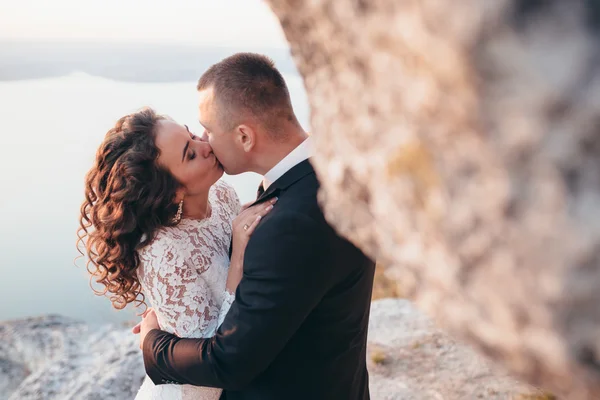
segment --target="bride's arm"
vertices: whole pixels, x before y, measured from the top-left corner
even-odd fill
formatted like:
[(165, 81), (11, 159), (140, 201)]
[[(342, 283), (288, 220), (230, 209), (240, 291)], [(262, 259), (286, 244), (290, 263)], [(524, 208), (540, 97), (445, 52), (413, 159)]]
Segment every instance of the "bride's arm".
[[(217, 182), (216, 192), (219, 200), (226, 205), (229, 213), (229, 217), (232, 224), (232, 248), (229, 272), (226, 284), (227, 297), (232, 302), (237, 287), (242, 277), (243, 271), (243, 262), (246, 245), (251, 235), (263, 216), (270, 211), (277, 200), (276, 198), (255, 207), (242, 207), (240, 200), (234, 188), (225, 181), (222, 180)], [(243, 229), (247, 223), (248, 229)], [(225, 315), (228, 310), (223, 310)]]
[[(219, 180), (216, 184), (215, 192), (219, 202), (223, 205), (226, 212), (226, 217), (232, 228), (232, 234), (230, 262), (225, 291), (218, 319), (218, 323), (215, 330), (221, 325), (235, 299), (235, 293), (238, 285), (242, 278), (243, 272), (243, 264), (246, 245), (251, 235), (263, 216), (270, 211), (271, 207), (276, 201), (276, 199), (257, 206), (253, 209), (246, 207), (242, 208), (239, 198), (234, 188), (223, 180)], [(247, 223), (248, 229), (243, 229)]]
[(252, 234), (262, 218), (268, 214), (273, 208), (278, 198), (274, 198), (263, 203), (245, 209), (233, 220), (232, 227), (232, 250), (229, 273), (226, 285), (226, 289), (230, 294), (234, 294), (237, 287), (242, 277), (244, 256), (247, 244)]

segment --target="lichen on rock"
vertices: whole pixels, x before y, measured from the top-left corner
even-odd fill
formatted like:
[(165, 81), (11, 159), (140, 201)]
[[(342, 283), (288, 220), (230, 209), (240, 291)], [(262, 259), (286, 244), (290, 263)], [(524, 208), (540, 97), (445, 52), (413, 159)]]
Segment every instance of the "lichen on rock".
[(327, 218), (337, 230), (387, 267), (386, 275), (397, 281), (401, 291), (452, 334), (471, 343), (518, 376), (571, 398), (592, 399), (600, 396), (600, 244), (600, 2), (596, 0), (548, 1), (508, 0), (422, 1), (268, 0), (280, 21), (307, 89), (311, 110), (311, 131), (318, 149), (313, 160), (322, 188), (319, 196)]

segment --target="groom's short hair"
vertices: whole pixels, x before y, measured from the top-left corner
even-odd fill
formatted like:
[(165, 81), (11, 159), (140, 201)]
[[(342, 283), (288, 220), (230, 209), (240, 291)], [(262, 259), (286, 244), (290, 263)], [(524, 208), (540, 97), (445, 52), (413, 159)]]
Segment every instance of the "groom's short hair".
[(297, 120), (294, 114), (288, 89), (282, 74), (277, 70), (272, 60), (266, 56), (253, 53), (237, 53), (210, 67), (200, 78), (197, 87), (198, 91), (213, 88), (215, 98), (219, 108), (219, 116), (220, 122), (225, 129), (232, 129), (240, 123), (242, 118), (249, 113), (256, 118), (270, 131), (275, 134), (280, 130), (282, 120), (297, 124)]

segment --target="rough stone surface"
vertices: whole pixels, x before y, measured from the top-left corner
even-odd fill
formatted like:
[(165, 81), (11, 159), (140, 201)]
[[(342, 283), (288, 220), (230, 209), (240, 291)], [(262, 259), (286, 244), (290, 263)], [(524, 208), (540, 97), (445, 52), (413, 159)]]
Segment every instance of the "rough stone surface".
[(133, 399), (141, 384), (144, 374), (143, 362), (137, 338), (127, 330), (117, 328), (113, 326), (92, 327), (66, 318), (55, 316), (48, 316), (0, 323), (0, 398), (12, 400), (67, 400), (112, 400)]
[(320, 196), (327, 218), (338, 230), (387, 267), (386, 274), (397, 281), (403, 292), (451, 333), (468, 341), (519, 376), (574, 399), (600, 398), (600, 191), (600, 0), (403, 0), (268, 0), (283, 28), (307, 90), (311, 107), (311, 130), (318, 146), (314, 163), (323, 187)]
[[(14, 400), (101, 400), (134, 399), (144, 375), (143, 364), (136, 337), (128, 331), (111, 326), (91, 327), (62, 317), (43, 317), (0, 324), (0, 398)], [(525, 385), (517, 382), (496, 369), (492, 370), (487, 362), (473, 350), (456, 342), (435, 328), (431, 320), (405, 300), (386, 299), (373, 302), (370, 326), (369, 363), (372, 400), (455, 400), (474, 399), (481, 394), (486, 399), (509, 399), (536, 391)]]
[(370, 384), (371, 396), (375, 400), (442, 400), (486, 399), (499, 400), (516, 399), (530, 395), (541, 394), (537, 390), (519, 382), (491, 363), (467, 345), (457, 342), (437, 328), (432, 321), (407, 300), (395, 299), (383, 299), (372, 303), (369, 339)]

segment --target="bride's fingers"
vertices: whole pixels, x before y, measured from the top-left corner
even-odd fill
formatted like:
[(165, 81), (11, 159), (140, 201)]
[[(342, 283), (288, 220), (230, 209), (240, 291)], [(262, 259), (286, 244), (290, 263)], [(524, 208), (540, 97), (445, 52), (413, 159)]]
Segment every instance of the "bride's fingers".
[(247, 235), (251, 235), (262, 218), (260, 215), (258, 215), (246, 231)]
[(274, 202), (268, 206), (264, 208), (260, 214), (260, 215), (264, 217), (266, 215), (272, 210), (273, 210), (274, 206)]
[(254, 202), (248, 202), (241, 206), (241, 208), (240, 212), (242, 212), (249, 208), (253, 203)]
[(274, 204), (279, 200), (275, 197), (275, 198), (268, 201), (260, 205), (260, 207), (257, 207), (255, 216), (256, 215), (265, 216), (266, 214), (274, 208)]
[(240, 213), (241, 219), (251, 218), (252, 220), (258, 215), (262, 215), (264, 210), (275, 204), (279, 198), (275, 197), (274, 198), (254, 206), (245, 209)]
[(245, 210), (238, 216), (234, 222), (234, 227), (242, 227), (246, 233), (251, 234), (250, 227), (254, 225), (257, 217), (263, 217), (269, 213), (273, 208), (278, 199), (277, 197), (276, 197), (265, 202)]
[(259, 207), (256, 211), (250, 218), (251, 218), (247, 224), (250, 225), (254, 224), (256, 221), (254, 220), (258, 217), (262, 218), (263, 217), (267, 215), (274, 207), (274, 202), (268, 202), (263, 206)]

